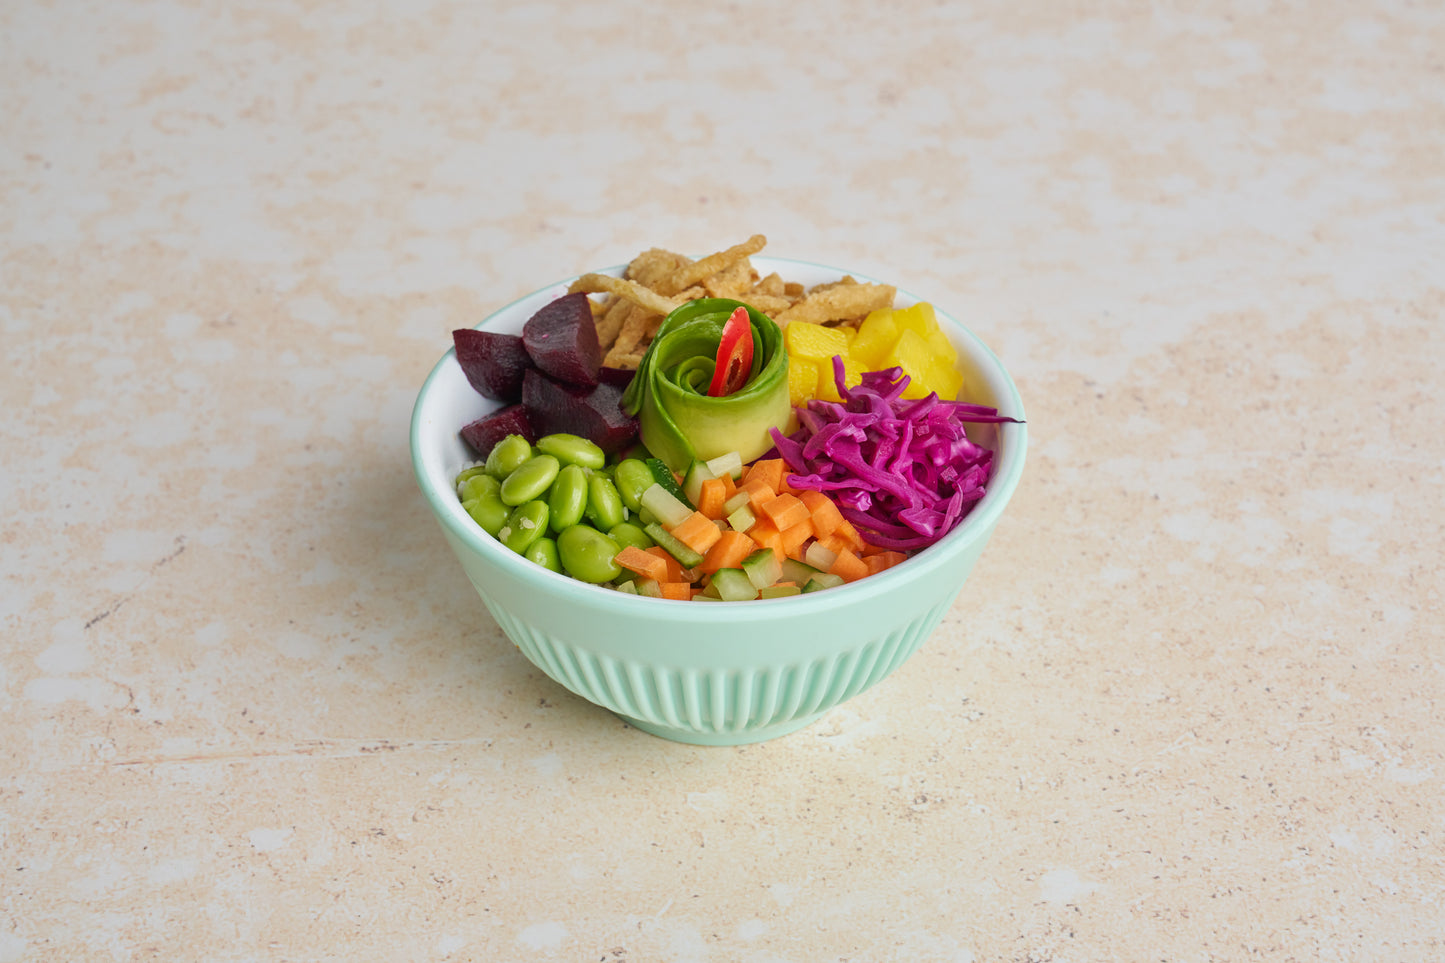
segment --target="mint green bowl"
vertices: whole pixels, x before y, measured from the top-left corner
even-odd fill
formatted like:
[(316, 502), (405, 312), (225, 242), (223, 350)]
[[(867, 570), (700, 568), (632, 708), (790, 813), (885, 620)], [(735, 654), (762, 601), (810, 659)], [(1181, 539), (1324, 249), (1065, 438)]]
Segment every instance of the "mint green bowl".
[[(552, 573), (515, 555), (476, 526), (460, 505), (452, 482), (459, 471), (475, 459), (458, 434), (460, 427), (497, 406), (472, 390), (450, 350), (431, 372), (416, 401), (411, 426), (411, 452), (417, 482), (445, 537), (489, 613), (526, 658), (562, 686), (646, 732), (681, 743), (727, 745), (765, 741), (804, 728), (832, 708), (886, 678), (922, 645), (949, 609), (987, 543), (1019, 481), (1025, 460), (1026, 425), (981, 425), (969, 435), (997, 453), (987, 493), (949, 536), (898, 566), (843, 587), (791, 598), (737, 603), (694, 603), (626, 595)], [(966, 400), (992, 405), (1014, 418), (1024, 419), (1023, 403), (1008, 372), (984, 343), (935, 305), (937, 316), (959, 351)], [(515, 334), (538, 308), (566, 291), (571, 278), (515, 301), (483, 321), (480, 328)], [(854, 273), (805, 262), (753, 257), (756, 270), (810, 286)], [(902, 308), (920, 299), (900, 291), (896, 304)]]

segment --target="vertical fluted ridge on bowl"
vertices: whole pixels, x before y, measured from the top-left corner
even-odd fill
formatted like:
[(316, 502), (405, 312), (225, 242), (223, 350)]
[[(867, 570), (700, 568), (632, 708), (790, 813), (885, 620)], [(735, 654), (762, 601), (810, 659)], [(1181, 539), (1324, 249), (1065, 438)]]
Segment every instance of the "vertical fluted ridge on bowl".
[(575, 694), (624, 717), (682, 733), (714, 736), (785, 724), (793, 720), (815, 716), (855, 696), (892, 673), (917, 650), (941, 620), (952, 601), (947, 598), (889, 634), (851, 649), (803, 662), (742, 668), (722, 667), (707, 669), (641, 663), (601, 654), (536, 629), (516, 619), (484, 595), (488, 610), (523, 654), (559, 684)]

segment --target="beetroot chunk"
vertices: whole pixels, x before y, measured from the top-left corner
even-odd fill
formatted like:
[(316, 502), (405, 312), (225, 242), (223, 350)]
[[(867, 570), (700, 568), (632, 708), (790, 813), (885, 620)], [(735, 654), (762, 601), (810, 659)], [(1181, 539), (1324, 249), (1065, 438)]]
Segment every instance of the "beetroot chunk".
[(514, 404), (470, 423), (461, 429), (461, 436), (480, 458), (485, 458), (500, 440), (510, 434), (521, 434), (534, 444), (538, 437), (522, 404)]
[(602, 355), (588, 298), (581, 292), (562, 296), (544, 306), (524, 325), (522, 337), (526, 350), (536, 367), (560, 382), (591, 387), (598, 384)]
[(523, 400), (533, 427), (539, 436), (557, 433), (572, 433), (591, 440), (609, 454), (623, 450), (637, 435), (638, 423), (621, 408), (622, 390), (610, 384), (601, 383), (592, 388), (564, 384), (534, 369), (526, 373), (523, 389)]
[(457, 359), (470, 384), (483, 396), (509, 404), (520, 401), (523, 376), (532, 363), (521, 336), (471, 329), (456, 329), (453, 333)]
[(625, 390), (636, 375), (636, 370), (632, 369), (604, 366), (599, 370), (599, 381)]

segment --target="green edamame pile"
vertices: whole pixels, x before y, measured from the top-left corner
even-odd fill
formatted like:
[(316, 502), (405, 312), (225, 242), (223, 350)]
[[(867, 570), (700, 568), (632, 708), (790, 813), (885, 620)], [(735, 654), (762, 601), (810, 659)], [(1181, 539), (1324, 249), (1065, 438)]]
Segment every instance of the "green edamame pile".
[(484, 464), (464, 470), (457, 478), (457, 490), (463, 507), (478, 525), (514, 552), (548, 569), (591, 584), (611, 583), (624, 573), (613, 559), (626, 544), (645, 549), (654, 544), (638, 522), (647, 523), (640, 496), (654, 481), (651, 469), (640, 459), (628, 458), (611, 465), (601, 447), (577, 435), (561, 433), (541, 437), (534, 445), (521, 435), (508, 435), (491, 450)]

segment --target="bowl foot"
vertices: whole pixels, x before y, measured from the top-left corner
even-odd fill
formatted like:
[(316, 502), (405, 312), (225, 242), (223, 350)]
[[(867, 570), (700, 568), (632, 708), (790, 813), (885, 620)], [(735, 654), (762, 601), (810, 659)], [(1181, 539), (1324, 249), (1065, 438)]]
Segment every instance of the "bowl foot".
[(827, 710), (769, 726), (734, 732), (710, 732), (649, 722), (618, 714), (618, 717), (632, 727), (661, 738), (680, 743), (708, 746), (726, 746), (751, 744), (771, 740), (800, 730), (815, 722), (825, 714)]

